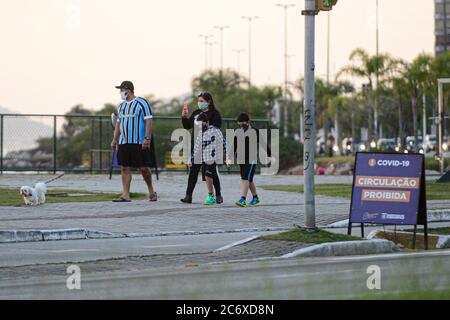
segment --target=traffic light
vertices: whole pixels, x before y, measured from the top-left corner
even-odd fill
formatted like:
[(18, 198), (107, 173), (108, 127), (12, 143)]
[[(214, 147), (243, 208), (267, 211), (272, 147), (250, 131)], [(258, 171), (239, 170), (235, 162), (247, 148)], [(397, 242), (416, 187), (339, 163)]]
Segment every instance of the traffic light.
[(336, 5), (338, 0), (316, 0), (316, 10), (321, 11), (328, 11), (332, 10), (333, 6)]

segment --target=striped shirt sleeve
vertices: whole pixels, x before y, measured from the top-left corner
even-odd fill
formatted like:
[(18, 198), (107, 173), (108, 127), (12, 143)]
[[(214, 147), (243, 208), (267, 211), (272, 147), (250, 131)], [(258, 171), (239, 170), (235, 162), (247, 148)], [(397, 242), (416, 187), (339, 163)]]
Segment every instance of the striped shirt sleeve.
[(151, 113), (151, 108), (149, 104), (146, 99), (140, 98), (139, 101), (141, 104), (143, 112), (144, 118), (145, 120), (153, 118), (152, 111)]

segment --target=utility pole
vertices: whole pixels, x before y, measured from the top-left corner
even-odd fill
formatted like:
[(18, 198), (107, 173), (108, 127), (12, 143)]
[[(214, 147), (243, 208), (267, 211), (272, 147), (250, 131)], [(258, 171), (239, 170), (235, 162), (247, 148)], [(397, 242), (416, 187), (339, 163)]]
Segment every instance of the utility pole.
[(223, 31), (226, 29), (231, 28), (227, 25), (223, 25), (225, 26), (214, 26), (214, 28), (220, 30), (220, 48), (221, 52), (220, 59), (220, 69), (223, 73), (223, 64), (224, 66), (223, 59)]
[(328, 12), (327, 15), (327, 72), (326, 79), (328, 86), (330, 83), (330, 45), (331, 29), (330, 24), (331, 26), (330, 16), (331, 18), (331, 12)]
[(425, 138), (426, 138), (427, 127), (426, 106), (426, 96), (427, 95), (423, 94), (423, 130), (423, 134), (422, 147), (424, 151), (424, 154), (426, 154), (426, 148), (427, 150), (426, 142)]
[(248, 74), (249, 84), (251, 84), (252, 78), (252, 24), (253, 20), (260, 18), (257, 16), (242, 16), (242, 19), (244, 19), (248, 21), (248, 32), (249, 44), (248, 48), (249, 52), (249, 72)]
[(209, 46), (210, 52), (210, 70), (214, 69), (213, 68), (213, 46), (217, 44), (217, 42), (215, 41), (210, 41), (212, 42), (208, 42), (207, 45)]
[(205, 51), (205, 70), (209, 69), (208, 68), (208, 40), (214, 36), (212, 35), (207, 35), (201, 34), (200, 37), (204, 39)]
[(235, 52), (237, 56), (237, 69), (239, 75), (240, 73), (240, 54), (246, 50), (244, 49), (233, 49), (233, 52)]
[(315, 113), (315, 17), (318, 13), (315, 0), (305, 0), (305, 10), (301, 12), (305, 17), (305, 74), (304, 91), (305, 95), (304, 100), (304, 158), (303, 162), (304, 170), (304, 192), (305, 214), (305, 229), (316, 230), (315, 209), (314, 184), (315, 141), (316, 140)]
[(285, 25), (284, 38), (285, 38), (284, 43), (285, 46), (284, 51), (285, 74), (284, 89), (284, 98), (285, 102), (284, 111), (284, 137), (287, 137), (289, 132), (288, 131), (288, 117), (289, 119), (288, 112), (288, 9), (293, 7), (296, 5), (294, 4), (277, 4), (275, 5), (284, 9), (284, 21)]
[(378, 134), (378, 106), (379, 102), (378, 98), (379, 76), (379, 22), (379, 2), (380, 1), (376, 0), (376, 85), (374, 95), (375, 93), (374, 106), (374, 128), (375, 138), (377, 138)]

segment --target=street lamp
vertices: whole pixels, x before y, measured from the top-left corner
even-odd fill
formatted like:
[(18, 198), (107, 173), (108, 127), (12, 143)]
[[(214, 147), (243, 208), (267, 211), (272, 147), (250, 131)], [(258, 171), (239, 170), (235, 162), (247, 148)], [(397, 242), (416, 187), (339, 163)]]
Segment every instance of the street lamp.
[(215, 36), (213, 35), (207, 35), (201, 34), (200, 37), (204, 39), (205, 51), (205, 70), (209, 69), (208, 68), (208, 40), (213, 37)]
[(252, 52), (251, 48), (252, 42), (252, 24), (253, 20), (260, 18), (257, 16), (242, 16), (242, 19), (244, 19), (248, 21), (249, 25), (249, 49), (248, 47), (249, 53), (249, 75), (248, 73), (249, 84), (251, 84), (252, 72)]
[(235, 52), (237, 56), (237, 69), (239, 75), (240, 73), (240, 54), (246, 50), (244, 49), (233, 49), (233, 52)]
[(220, 66), (221, 71), (223, 71), (223, 31), (226, 29), (231, 28), (227, 25), (223, 26), (214, 26), (214, 28), (220, 30), (220, 48), (221, 52), (220, 59), (221, 59)]
[(379, 75), (379, 2), (380, 1), (376, 0), (376, 87), (375, 91), (374, 112), (374, 127), (375, 137), (379, 136), (378, 135), (378, 103), (379, 105), (378, 97)]
[(208, 42), (207, 45), (209, 46), (210, 52), (210, 68), (212, 71), (213, 67), (213, 46), (217, 44), (217, 42), (215, 41), (210, 41), (212, 42)]
[(288, 9), (295, 6), (295, 4), (290, 3), (292, 4), (276, 4), (276, 6), (283, 8), (285, 13), (285, 50), (284, 54), (285, 66), (285, 76), (284, 91), (285, 101), (284, 124), (285, 122), (284, 129), (284, 136), (287, 137), (288, 135), (288, 125), (287, 127), (288, 119), (288, 108), (287, 104), (288, 86)]

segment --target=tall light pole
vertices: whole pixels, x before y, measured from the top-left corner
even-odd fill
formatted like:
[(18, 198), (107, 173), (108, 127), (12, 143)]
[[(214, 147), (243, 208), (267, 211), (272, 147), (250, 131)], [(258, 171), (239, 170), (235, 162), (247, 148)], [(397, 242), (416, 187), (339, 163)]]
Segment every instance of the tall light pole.
[(214, 26), (214, 28), (220, 30), (220, 48), (221, 52), (220, 57), (220, 70), (223, 71), (223, 36), (223, 31), (226, 29), (231, 28), (227, 25), (223, 25), (225, 26)]
[(210, 41), (212, 42), (208, 42), (207, 44), (209, 47), (210, 53), (209, 51), (210, 55), (210, 67), (209, 67), (212, 71), (213, 67), (213, 46), (217, 44), (217, 42), (215, 41)]
[(326, 78), (328, 86), (330, 83), (330, 52), (331, 46), (330, 48), (331, 30), (331, 12), (328, 12), (327, 15), (327, 73)]
[(287, 72), (287, 79), (288, 81), (287, 80), (288, 85), (291, 84), (290, 80), (291, 68), (291, 60), (297, 56), (293, 54), (288, 54), (287, 57), (288, 64), (286, 65), (288, 65)]
[(246, 50), (244, 49), (233, 49), (233, 52), (235, 52), (237, 56), (237, 69), (239, 75), (240, 73), (240, 54)]
[(208, 68), (208, 40), (214, 36), (215, 35), (207, 35), (201, 34), (200, 37), (204, 39), (205, 51), (205, 70), (209, 69)]
[(375, 89), (374, 110), (374, 125), (375, 139), (378, 135), (378, 103), (379, 105), (378, 97), (379, 75), (379, 22), (379, 2), (380, 1), (376, 0), (376, 85)]
[(284, 9), (285, 16), (284, 23), (285, 23), (284, 40), (284, 51), (285, 72), (284, 93), (285, 100), (284, 115), (284, 136), (287, 137), (288, 135), (288, 97), (287, 99), (288, 93), (288, 9), (295, 6), (295, 4), (277, 4), (275, 5)]
[(305, 60), (304, 95), (304, 157), (303, 161), (304, 175), (304, 191), (305, 221), (305, 229), (313, 230), (316, 229), (315, 210), (314, 183), (315, 142), (316, 138), (315, 113), (315, 17), (317, 13), (315, 0), (305, 0), (305, 9), (302, 13), (305, 17)]
[(248, 73), (249, 84), (251, 84), (252, 74), (252, 24), (253, 20), (260, 18), (257, 16), (242, 16), (242, 19), (244, 19), (248, 21), (249, 35), (248, 33), (249, 43), (248, 49), (249, 53), (249, 75)]

